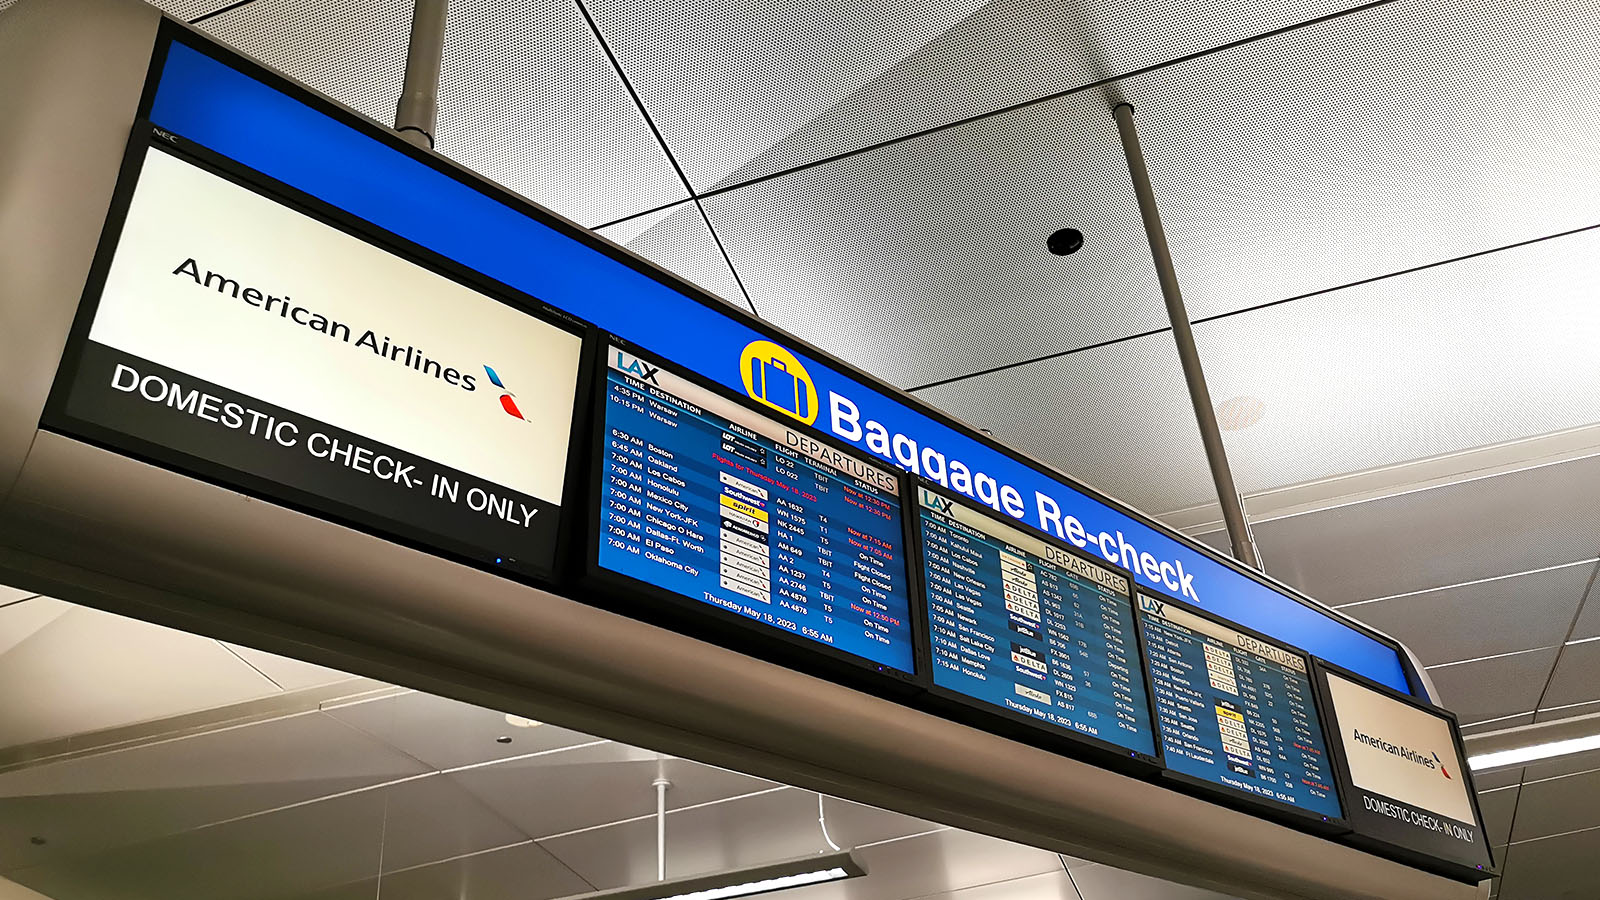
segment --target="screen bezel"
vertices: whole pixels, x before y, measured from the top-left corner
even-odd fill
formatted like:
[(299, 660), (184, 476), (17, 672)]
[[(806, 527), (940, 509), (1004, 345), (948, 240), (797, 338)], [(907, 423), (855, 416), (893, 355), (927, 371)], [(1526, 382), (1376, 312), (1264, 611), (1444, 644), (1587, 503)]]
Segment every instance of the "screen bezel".
[(1131, 593), (1135, 583), (1125, 569), (1029, 528), (1010, 517), (949, 490), (928, 479), (914, 476), (911, 480), (915, 515), (907, 520), (916, 537), (915, 567), (919, 592), (913, 605), (918, 634), (920, 681), (924, 691), (923, 704), (944, 717), (994, 733), (1143, 778), (1153, 778), (1163, 768), (1160, 744), (1153, 733), (1157, 726), (1153, 695), (1150, 691), (1142, 636), (1135, 625), (1133, 637), (1141, 673), (1146, 679), (1144, 696), (1152, 731), (1154, 754), (1148, 754), (1095, 736), (1083, 734), (1009, 710), (934, 683), (929, 602), (925, 574), (926, 559), (920, 524), (922, 515), (920, 497), (914, 493), (923, 489), (977, 512), (1005, 526), (1024, 530), (1028, 535), (1087, 562), (1111, 570), (1128, 579)]
[(411, 145), (389, 128), (380, 125), (303, 84), (213, 40), (190, 26), (164, 16), (160, 25), (138, 115), (149, 117), (169, 45), (176, 41), (217, 60), (424, 165), (512, 209), (643, 274), (773, 340), (782, 341), (891, 400), (1029, 468), (1068, 489), (1157, 531), (1163, 536), (1300, 606), (1313, 610), (1333, 624), (1364, 636), (1393, 651), (1412, 693), (1426, 693), (1409, 656), (1398, 642), (1349, 617), (1313, 600), (1290, 585), (1242, 565), (1229, 556), (1082, 482), (1053, 466), (1007, 446), (937, 408), (818, 348), (815, 344), (788, 333), (581, 226), (436, 155)]
[[(1456, 713), (1407, 695), (1338, 665), (1313, 657), (1319, 688), (1326, 698), (1330, 725), (1337, 726), (1337, 719), (1327, 682), (1330, 675), (1342, 677), (1362, 687), (1404, 704), (1421, 713), (1445, 720), (1452, 738), (1478, 831), (1483, 840), (1489, 862), (1486, 868), (1434, 856), (1411, 847), (1395, 843), (1362, 831), (1357, 820), (1351, 819), (1351, 831), (1342, 839), (1351, 844), (1410, 865), (1471, 884), (1475, 884), (1500, 874), (1493, 847), (1488, 836)], [(1336, 746), (1330, 744), (1343, 794), (1342, 801), (1347, 810), (1351, 807), (1352, 796), (1359, 788), (1354, 784), (1343, 744), (1342, 730), (1334, 733), (1340, 737)]]
[[(1145, 641), (1145, 614), (1137, 603), (1137, 594), (1143, 593), (1195, 616), (1236, 631), (1300, 658), (1305, 662), (1308, 689), (1318, 717), (1336, 800), (1340, 808), (1340, 815), (1332, 817), (1301, 807), (1242, 791), (1167, 767), (1163, 769), (1162, 777), (1187, 793), (1199, 795), (1225, 806), (1324, 835), (1337, 835), (1350, 832), (1351, 826), (1345, 813), (1348, 806), (1331, 749), (1332, 735), (1328, 726), (1328, 712), (1312, 667), (1312, 657), (1303, 651), (1160, 592), (1141, 589), (1135, 592), (1135, 617), (1141, 641)], [(1164, 738), (1158, 718), (1155, 723), (1156, 737), (1165, 757)], [(1154, 700), (1153, 677), (1147, 667), (1145, 675), (1151, 685), (1152, 705), (1157, 705)]]
[[(486, 278), (443, 257), (203, 147), (139, 119), (130, 133), (107, 216), (40, 421), (41, 428), (186, 476), (459, 563), (541, 587), (555, 586), (563, 579), (572, 536), (570, 507), (575, 494), (578, 440), (586, 433), (583, 402), (587, 373), (583, 361), (594, 338), (594, 329), (583, 321), (515, 289)], [(151, 153), (164, 153), (309, 219), (347, 235), (578, 338), (580, 343), (562, 489), (554, 542), (544, 551), (543, 561), (495, 562), (506, 557), (342, 502), (70, 415), (65, 408), (123, 233), (146, 157)]]
[[(592, 449), (586, 479), (588, 490), (582, 507), (583, 559), (575, 566), (584, 585), (604, 595), (603, 608), (715, 643), (734, 651), (835, 680), (848, 680), (856, 686), (902, 694), (918, 689), (919, 640), (914, 609), (916, 592), (921, 588), (911, 563), (914, 553), (907, 515), (908, 478), (903, 471), (806, 425), (782, 420), (750, 400), (633, 343), (599, 330), (591, 354), (588, 445)], [(900, 493), (902, 550), (912, 671), (904, 671), (812, 640), (601, 566), (598, 561), (602, 527), (600, 512), (604, 497), (605, 406), (608, 394), (608, 352), (615, 346), (734, 404), (751, 413), (802, 433), (894, 476)]]

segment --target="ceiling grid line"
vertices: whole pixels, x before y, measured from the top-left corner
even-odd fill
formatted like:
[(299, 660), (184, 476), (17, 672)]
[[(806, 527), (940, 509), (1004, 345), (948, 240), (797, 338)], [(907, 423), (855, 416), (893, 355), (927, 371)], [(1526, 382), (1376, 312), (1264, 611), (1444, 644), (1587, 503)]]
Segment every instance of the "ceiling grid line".
[(256, 1), (254, 0), (236, 0), (236, 2), (231, 3), (207, 13), (201, 15), (189, 20), (188, 24), (193, 25), (197, 25), (211, 19), (240, 8)]
[(752, 314), (759, 318), (759, 313), (739, 273), (735, 267), (717, 231), (687, 175), (621, 64), (583, 0), (574, 0), (575, 5), (638, 111), (658, 143), (708, 229), (721, 255)]
[[(745, 181), (709, 189), (698, 193), (690, 187), (691, 199), (711, 198), (892, 146), (1089, 91), (1111, 85), (1306, 28), (1365, 12), (1394, 3), (1399, 0), (1370, 0), (1365, 3), (1194, 52), (1117, 75), (1096, 80), (1070, 88), (873, 143), (830, 156), (759, 176)], [(602, 229), (652, 212), (648, 210), (597, 226)]]
[[(1428, 270), (1600, 229), (1600, 223), (1580, 227), (1394, 271), (1298, 295), (1193, 319), (1190, 324), (1202, 325), (1285, 305)], [(977, 371), (948, 377), (902, 389), (908, 394), (1002, 372), (1171, 332), (1169, 326), (1096, 342), (1078, 347), (1011, 362)]]

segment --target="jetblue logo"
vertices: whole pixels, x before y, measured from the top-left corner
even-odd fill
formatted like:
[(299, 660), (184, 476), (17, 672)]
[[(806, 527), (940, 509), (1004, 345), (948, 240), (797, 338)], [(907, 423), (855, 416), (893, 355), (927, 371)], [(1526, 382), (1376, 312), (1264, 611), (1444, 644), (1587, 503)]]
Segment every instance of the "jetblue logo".
[(621, 351), (616, 349), (613, 367), (619, 371), (645, 382), (660, 386), (657, 376), (660, 369)]

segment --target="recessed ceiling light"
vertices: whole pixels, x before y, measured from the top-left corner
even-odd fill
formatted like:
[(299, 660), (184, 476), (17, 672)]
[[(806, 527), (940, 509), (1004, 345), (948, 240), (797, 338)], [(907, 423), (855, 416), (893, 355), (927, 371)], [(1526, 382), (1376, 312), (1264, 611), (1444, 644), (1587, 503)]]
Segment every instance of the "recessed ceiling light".
[(1247, 428), (1257, 423), (1263, 418), (1265, 411), (1265, 402), (1259, 398), (1241, 394), (1218, 403), (1216, 410), (1218, 426), (1222, 431), (1235, 431)]
[(505, 721), (510, 725), (521, 728), (530, 728), (539, 726), (543, 724), (542, 722), (511, 714), (505, 714)]

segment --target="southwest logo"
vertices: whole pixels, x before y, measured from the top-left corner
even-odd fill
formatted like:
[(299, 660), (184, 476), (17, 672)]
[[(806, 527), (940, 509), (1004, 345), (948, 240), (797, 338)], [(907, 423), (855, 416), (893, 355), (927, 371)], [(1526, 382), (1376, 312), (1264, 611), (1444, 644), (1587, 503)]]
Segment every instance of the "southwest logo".
[(815, 386), (805, 368), (795, 356), (784, 348), (770, 341), (760, 340), (749, 343), (743, 350), (740, 363), (741, 377), (747, 395), (765, 405), (805, 424), (813, 424), (818, 416), (818, 396)]
[(514, 401), (514, 394), (509, 391), (495, 370), (487, 364), (483, 367), (491, 383), (502, 390), (499, 401), (505, 412), (509, 415), (522, 420), (527, 421)]
[(1439, 768), (1441, 772), (1447, 780), (1453, 780), (1451, 776), (1441, 760), (1436, 753), (1432, 753), (1433, 757), (1439, 764)]

